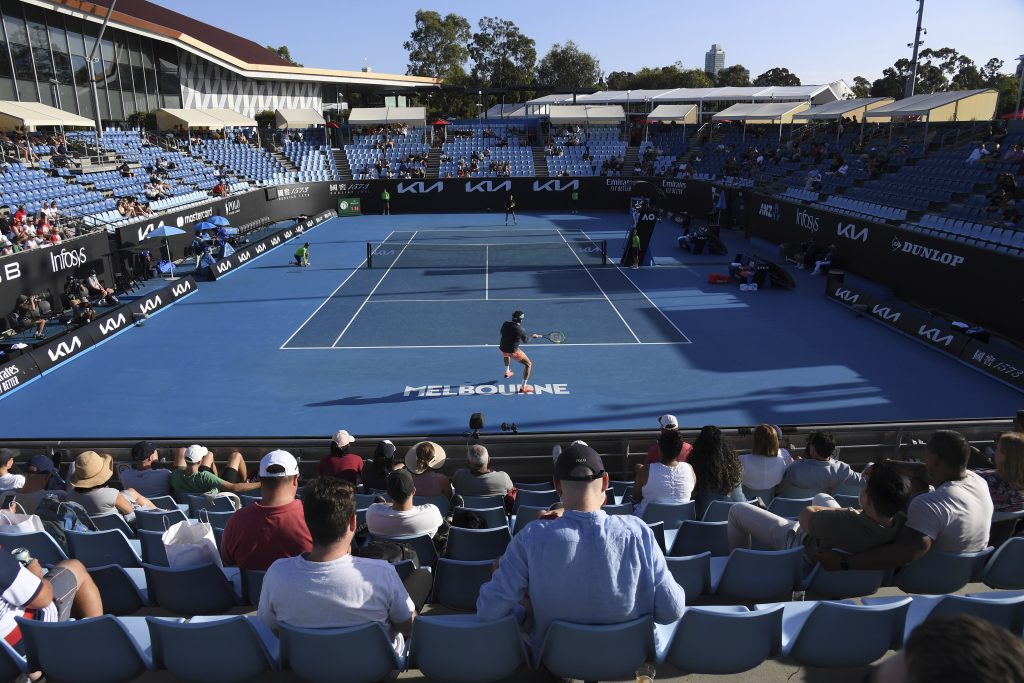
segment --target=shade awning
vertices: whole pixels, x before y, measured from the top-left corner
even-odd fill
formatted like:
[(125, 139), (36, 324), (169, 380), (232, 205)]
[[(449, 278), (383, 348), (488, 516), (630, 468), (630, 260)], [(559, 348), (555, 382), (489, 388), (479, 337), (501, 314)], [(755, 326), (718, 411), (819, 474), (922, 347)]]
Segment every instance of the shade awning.
[(499, 104), (491, 107), (486, 111), (485, 118), (521, 118), (527, 116), (525, 104)]
[(280, 128), (299, 129), (325, 125), (324, 115), (314, 109), (308, 109), (279, 109), (275, 110), (275, 127)]
[(691, 123), (696, 123), (697, 119), (697, 106), (692, 104), (687, 104), (683, 105), (658, 105), (647, 117), (649, 120), (662, 122)]
[(713, 120), (733, 120), (757, 123), (791, 123), (794, 115), (807, 110), (810, 106), (810, 102), (777, 102), (760, 104), (752, 103), (742, 103), (733, 105), (724, 110), (713, 115)]
[(348, 120), (349, 124), (358, 125), (383, 124), (404, 124), (414, 126), (424, 126), (426, 122), (426, 107), (379, 107), (377, 108), (352, 108)]
[(625, 110), (620, 106), (561, 105), (550, 107), (549, 117), (552, 124), (568, 124), (572, 123), (593, 124), (613, 124), (625, 120)]
[(156, 111), (158, 129), (169, 130), (176, 126), (182, 126), (190, 128), (207, 128), (217, 130), (237, 125), (255, 125), (255, 123), (245, 124), (226, 123), (215, 114), (220, 110), (178, 109), (163, 108)]
[(998, 93), (991, 89), (940, 92), (913, 96), (872, 110), (866, 113), (867, 118), (883, 118), (918, 117), (925, 116), (932, 122), (980, 120), (990, 120), (994, 115)]
[(221, 121), (224, 127), (256, 127), (257, 123), (255, 119), (245, 116), (234, 110), (223, 108), (216, 108), (214, 109), (204, 109), (203, 112)]
[(0, 124), (7, 129), (12, 129), (16, 126), (21, 126), (28, 129), (33, 129), (40, 126), (69, 127), (85, 127), (94, 128), (95, 124), (92, 120), (41, 103), (33, 102), (0, 101)]
[(803, 120), (836, 120), (847, 116), (860, 114), (892, 103), (894, 98), (884, 97), (877, 97), (873, 98), (861, 98), (846, 100), (841, 100), (813, 107), (799, 114), (796, 118)]

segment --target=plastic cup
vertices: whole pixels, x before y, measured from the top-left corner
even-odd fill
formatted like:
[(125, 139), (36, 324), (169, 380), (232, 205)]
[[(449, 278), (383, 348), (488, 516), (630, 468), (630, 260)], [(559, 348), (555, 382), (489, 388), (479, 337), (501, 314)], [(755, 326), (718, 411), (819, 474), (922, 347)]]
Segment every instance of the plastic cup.
[(636, 683), (654, 683), (656, 674), (656, 670), (654, 666), (650, 664), (642, 664), (636, 671)]

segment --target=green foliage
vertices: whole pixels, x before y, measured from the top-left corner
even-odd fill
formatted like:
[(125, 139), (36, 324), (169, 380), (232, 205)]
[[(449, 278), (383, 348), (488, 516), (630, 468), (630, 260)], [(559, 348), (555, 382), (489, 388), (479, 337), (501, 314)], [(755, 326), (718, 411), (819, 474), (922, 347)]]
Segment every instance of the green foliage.
[(299, 67), (303, 67), (303, 64), (296, 62), (292, 57), (289, 49), (286, 44), (276, 48), (267, 44), (266, 49), (275, 54), (292, 66)]
[(862, 76), (855, 76), (853, 84), (851, 87), (852, 92), (856, 98), (866, 98), (871, 96), (871, 82)]
[(563, 45), (556, 43), (541, 60), (538, 66), (537, 79), (539, 83), (552, 86), (559, 91), (574, 91), (595, 88), (601, 77), (600, 64), (595, 56), (582, 50), (570, 39)]
[(753, 81), (753, 85), (758, 86), (797, 86), (801, 85), (800, 79), (786, 68), (782, 67), (775, 67), (761, 74)]
[(438, 12), (427, 10), (417, 10), (415, 17), (415, 27), (408, 40), (402, 44), (408, 55), (407, 75), (411, 75), (447, 79), (456, 78), (465, 72), (465, 64), (469, 57), (468, 44), (472, 35), (470, 24), (467, 19), (452, 12), (443, 17)]
[(678, 62), (672, 65), (661, 67), (645, 67), (636, 72), (613, 72), (608, 75), (607, 84), (609, 90), (665, 89), (682, 87), (689, 88), (714, 87), (715, 83), (708, 74), (699, 69), (686, 69)]
[(472, 75), (475, 82), (482, 86), (499, 88), (533, 83), (535, 74), (537, 53), (535, 41), (521, 33), (516, 24), (508, 20), (492, 17), (484, 17), (479, 20), (478, 31), (473, 33), (468, 52), (473, 62)]
[(749, 70), (738, 64), (726, 67), (719, 71), (716, 78), (716, 84), (720, 87), (737, 86), (735, 87), (751, 86)]

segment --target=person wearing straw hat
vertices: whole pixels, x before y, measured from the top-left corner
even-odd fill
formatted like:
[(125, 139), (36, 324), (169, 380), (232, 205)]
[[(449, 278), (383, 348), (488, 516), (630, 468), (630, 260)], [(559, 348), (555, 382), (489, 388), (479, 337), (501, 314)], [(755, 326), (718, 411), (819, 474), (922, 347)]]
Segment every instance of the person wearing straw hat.
[(131, 487), (121, 491), (106, 485), (113, 475), (113, 457), (108, 454), (101, 455), (93, 451), (84, 451), (76, 458), (74, 464), (74, 471), (70, 479), (71, 489), (68, 495), (68, 500), (79, 504), (92, 516), (116, 511), (125, 517), (126, 521), (133, 522), (135, 509), (156, 509), (154, 504)]
[(450, 479), (440, 471), (446, 461), (446, 452), (439, 444), (429, 441), (423, 441), (417, 443), (408, 450), (405, 457), (406, 468), (413, 476), (413, 480), (418, 494), (422, 496), (445, 496), (450, 499), (454, 495)]

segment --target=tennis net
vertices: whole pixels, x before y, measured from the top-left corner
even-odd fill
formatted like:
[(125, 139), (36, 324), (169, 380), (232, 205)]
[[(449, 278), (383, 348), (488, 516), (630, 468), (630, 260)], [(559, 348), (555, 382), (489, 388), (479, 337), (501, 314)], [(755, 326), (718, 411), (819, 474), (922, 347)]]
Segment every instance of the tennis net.
[(367, 268), (458, 268), (476, 269), (558, 267), (598, 266), (607, 264), (607, 240), (577, 240), (556, 242), (482, 244), (470, 243), (448, 244), (405, 242), (367, 242)]

